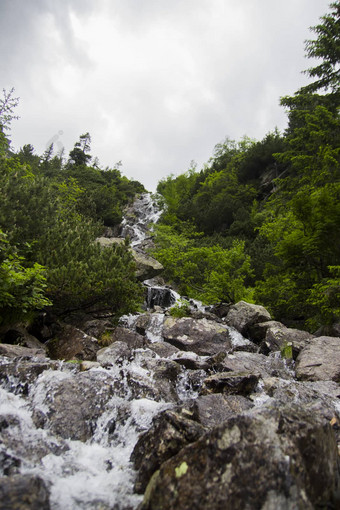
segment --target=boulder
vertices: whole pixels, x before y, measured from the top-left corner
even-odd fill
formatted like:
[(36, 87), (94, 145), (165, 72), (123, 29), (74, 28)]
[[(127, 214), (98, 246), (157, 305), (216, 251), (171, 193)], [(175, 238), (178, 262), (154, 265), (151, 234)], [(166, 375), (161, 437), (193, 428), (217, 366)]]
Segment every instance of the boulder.
[(225, 319), (227, 324), (233, 327), (245, 336), (251, 338), (252, 329), (256, 324), (269, 321), (272, 319), (269, 313), (263, 306), (259, 305), (251, 304), (244, 301), (241, 301), (230, 307), (229, 311)]
[(2, 343), (7, 344), (18, 345), (32, 349), (36, 349), (44, 351), (45, 349), (45, 345), (39, 341), (36, 337), (29, 333), (24, 326), (16, 325), (7, 330), (2, 336)]
[(113, 332), (111, 336), (112, 343), (117, 341), (125, 343), (130, 349), (134, 349), (146, 347), (147, 343), (146, 339), (141, 335), (135, 332), (123, 327), (118, 326)]
[(34, 408), (33, 413), (33, 418), (36, 425), (41, 428), (47, 428), (61, 438), (85, 441), (91, 438), (96, 428), (96, 422), (103, 412), (108, 401), (115, 392), (115, 381), (108, 372), (100, 371), (87, 371), (74, 374), (59, 373), (59, 377), (51, 377), (49, 373), (42, 374), (35, 388), (35, 393), (33, 397)]
[(129, 359), (132, 353), (131, 349), (125, 342), (121, 341), (117, 341), (106, 347), (98, 350), (96, 354), (98, 363), (105, 367), (110, 365), (121, 364), (125, 360)]
[(46, 354), (44, 349), (30, 348), (19, 346), (20, 345), (2, 344), (0, 342), (0, 356), (11, 358), (22, 357), (30, 358), (37, 357), (42, 357), (44, 358)]
[(314, 336), (306, 331), (286, 327), (280, 324), (270, 325), (267, 329), (265, 338), (260, 347), (260, 352), (267, 354), (270, 352), (280, 351), (287, 345), (292, 345), (292, 353), (293, 359), (296, 359), (301, 350), (305, 348)]
[(333, 508), (338, 508), (337, 492), (339, 479), (337, 447), (332, 429), (319, 415), (306, 412), (299, 407), (255, 409), (241, 415), (233, 417), (218, 427), (207, 433), (195, 442), (184, 447), (179, 453), (162, 464), (159, 470), (152, 477), (146, 490), (141, 510), (189, 510), (193, 508), (197, 510), (246, 509), (256, 508), (282, 510), (301, 508), (311, 510), (319, 506)]
[(50, 510), (49, 497), (49, 492), (47, 487), (43, 480), (37, 476), (26, 474), (17, 474), (12, 476), (0, 478), (0, 510)]
[(153, 342), (148, 345), (148, 348), (154, 352), (159, 356), (162, 358), (167, 358), (171, 357), (177, 353), (181, 351), (180, 350), (174, 346), (166, 342)]
[(12, 392), (16, 394), (22, 394), (27, 395), (29, 392), (30, 386), (38, 377), (42, 373), (46, 370), (52, 369), (56, 369), (57, 362), (42, 358), (19, 359), (15, 358), (7, 363), (0, 365), (0, 382)]
[(293, 375), (292, 371), (287, 366), (284, 360), (279, 357), (268, 356), (258, 353), (245, 352), (241, 351), (240, 352), (236, 352), (227, 355), (218, 367), (219, 371), (237, 371), (260, 374), (262, 378), (274, 376), (275, 377), (280, 377), (284, 379), (291, 379)]
[(228, 329), (224, 326), (216, 322), (205, 319), (200, 319), (196, 320), (192, 318), (188, 317), (181, 318), (167, 317), (164, 322), (162, 335), (166, 341), (184, 351), (190, 351), (202, 355), (212, 355), (222, 351), (226, 351), (230, 350), (232, 346)]
[(233, 395), (237, 394), (245, 396), (249, 395), (254, 391), (259, 379), (259, 375), (254, 374), (247, 372), (221, 372), (208, 377), (203, 382), (201, 393), (203, 395), (207, 395), (211, 393), (221, 393), (229, 395)]
[(136, 470), (138, 470), (135, 485), (135, 489), (137, 493), (144, 493), (146, 487), (153, 473), (160, 467), (162, 463), (178, 453), (184, 446), (197, 440), (205, 431), (204, 427), (181, 413), (169, 410), (163, 412), (154, 419), (152, 427), (147, 432), (140, 436), (131, 456), (133, 462)]
[(48, 356), (52, 359), (56, 359), (71, 360), (73, 359), (95, 361), (96, 359), (96, 353), (100, 348), (99, 344), (97, 339), (88, 335), (74, 326), (68, 325), (64, 325), (57, 337), (55, 337), (46, 343), (47, 351)]
[(266, 335), (268, 329), (272, 327), (280, 327), (285, 328), (285, 327), (281, 322), (275, 321), (265, 321), (267, 322), (262, 322), (251, 326), (251, 339), (254, 343), (259, 344), (265, 339)]
[(312, 339), (309, 343), (300, 353), (297, 359), (296, 366), (296, 374), (298, 379), (303, 380), (315, 381), (320, 380), (332, 380), (339, 383), (340, 381), (340, 338), (323, 336)]

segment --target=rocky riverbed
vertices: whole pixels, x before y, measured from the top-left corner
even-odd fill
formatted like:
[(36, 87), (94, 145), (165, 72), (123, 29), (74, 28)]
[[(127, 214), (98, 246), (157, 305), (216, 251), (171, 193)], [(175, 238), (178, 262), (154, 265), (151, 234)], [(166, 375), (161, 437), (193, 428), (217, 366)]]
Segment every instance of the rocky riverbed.
[[(124, 510), (261, 509), (265, 510), (340, 509), (339, 468), (340, 420), (340, 337), (316, 336), (275, 322), (263, 307), (241, 302), (231, 306), (224, 304), (207, 309), (195, 302), (188, 303), (186, 317), (174, 317), (170, 311), (179, 296), (159, 280), (149, 280), (145, 282), (145, 312), (120, 318), (119, 326), (113, 327), (108, 320), (85, 317), (75, 325), (52, 321), (44, 314), (29, 330), (19, 324), (7, 331), (0, 344), (0, 510)], [(132, 240), (134, 251), (143, 255), (143, 247), (149, 245), (147, 223), (159, 214), (149, 196), (141, 196), (129, 213), (123, 227)], [(141, 273), (149, 277), (161, 270), (152, 261)]]

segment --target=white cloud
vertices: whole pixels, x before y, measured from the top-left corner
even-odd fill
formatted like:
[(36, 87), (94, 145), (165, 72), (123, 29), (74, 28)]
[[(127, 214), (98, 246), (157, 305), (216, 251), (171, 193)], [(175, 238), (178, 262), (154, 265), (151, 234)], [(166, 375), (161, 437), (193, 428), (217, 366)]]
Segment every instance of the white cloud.
[(161, 177), (186, 170), (191, 160), (196, 159), (200, 165), (210, 157), (214, 145), (228, 136), (237, 139), (244, 135), (260, 138), (276, 127), (285, 128), (285, 115), (279, 104), (279, 96), (294, 93), (306, 80), (300, 73), (309, 64), (304, 59), (304, 39), (311, 37), (308, 27), (317, 23), (319, 17), (328, 11), (328, 1), (324, 0), (229, 0), (100, 0), (96, 2), (75, 0), (56, 2), (48, 0), (3, 0), (0, 8), (1, 50), (3, 58), (3, 87), (14, 86), (21, 97), (20, 114), (22, 118), (12, 128), (15, 147), (31, 142), (41, 154), (50, 139), (62, 130), (59, 140), (69, 151), (82, 132), (90, 131), (93, 141), (93, 152), (104, 166), (123, 160), (123, 172), (130, 177), (140, 180), (149, 188), (154, 188)]

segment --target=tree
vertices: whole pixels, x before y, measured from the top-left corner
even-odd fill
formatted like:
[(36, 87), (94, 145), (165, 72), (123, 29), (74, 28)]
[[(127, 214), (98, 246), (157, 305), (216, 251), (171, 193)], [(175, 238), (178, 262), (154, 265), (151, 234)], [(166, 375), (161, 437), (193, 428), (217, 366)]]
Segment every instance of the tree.
[(92, 159), (92, 155), (86, 154), (90, 151), (91, 137), (88, 132), (79, 136), (79, 141), (75, 143), (74, 147), (69, 154), (70, 158), (70, 162), (77, 166), (86, 165)]
[(19, 97), (13, 97), (14, 92), (15, 88), (11, 88), (9, 92), (3, 89), (3, 99), (0, 98), (0, 125), (3, 131), (9, 132), (12, 120), (20, 118), (13, 113), (15, 108), (19, 105)]

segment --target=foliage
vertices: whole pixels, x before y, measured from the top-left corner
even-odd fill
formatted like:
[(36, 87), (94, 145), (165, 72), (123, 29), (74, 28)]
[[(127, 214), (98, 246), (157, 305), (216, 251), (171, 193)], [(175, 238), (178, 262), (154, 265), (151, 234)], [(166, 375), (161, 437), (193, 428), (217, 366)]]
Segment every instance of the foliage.
[(182, 318), (190, 315), (190, 307), (189, 302), (183, 299), (179, 301), (176, 304), (170, 308), (170, 316), (178, 318)]
[(314, 314), (308, 321), (309, 327), (314, 330), (322, 324), (331, 324), (340, 318), (340, 266), (328, 266), (330, 276), (328, 278), (324, 278), (321, 282), (314, 284), (309, 293), (308, 302), (313, 308)]
[(17, 320), (23, 319), (28, 312), (35, 309), (39, 309), (52, 304), (45, 296), (46, 283), (45, 270), (40, 264), (35, 263), (31, 266), (25, 267), (25, 258), (19, 255), (16, 247), (10, 245), (6, 238), (6, 234), (0, 228), (0, 325), (4, 325), (13, 318)]

